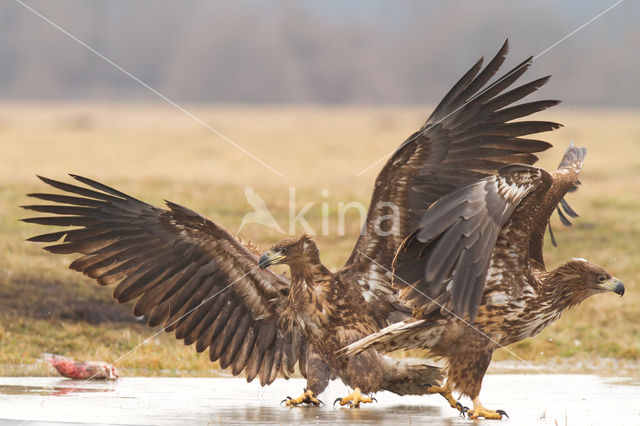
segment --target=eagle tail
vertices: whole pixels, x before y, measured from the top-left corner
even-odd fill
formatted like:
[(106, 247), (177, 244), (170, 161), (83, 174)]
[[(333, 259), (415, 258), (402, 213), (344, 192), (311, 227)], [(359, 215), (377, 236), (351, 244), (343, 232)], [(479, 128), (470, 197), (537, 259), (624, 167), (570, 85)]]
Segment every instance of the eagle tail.
[(444, 325), (436, 322), (428, 322), (424, 320), (407, 319), (407, 320), (395, 323), (383, 329), (349, 345), (339, 350), (338, 353), (340, 357), (350, 357), (358, 354), (365, 350), (372, 348), (380, 351), (387, 352), (400, 349), (407, 349), (422, 348), (427, 349), (437, 342), (439, 337), (443, 330)]

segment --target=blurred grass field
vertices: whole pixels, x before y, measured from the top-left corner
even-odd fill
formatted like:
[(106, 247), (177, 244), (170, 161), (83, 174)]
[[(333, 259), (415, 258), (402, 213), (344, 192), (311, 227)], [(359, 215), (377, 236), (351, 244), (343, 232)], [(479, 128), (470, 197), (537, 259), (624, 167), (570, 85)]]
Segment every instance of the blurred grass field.
[[(144, 105), (0, 104), (0, 375), (53, 374), (40, 360), (44, 351), (84, 359), (116, 360), (155, 333), (130, 317), (130, 307), (115, 305), (108, 290), (66, 268), (72, 258), (50, 255), (25, 239), (44, 230), (17, 220), (26, 214), (17, 206), (32, 203), (24, 194), (49, 190), (35, 175), (67, 180), (67, 172), (94, 178), (157, 206), (167, 199), (192, 208), (235, 233), (244, 215), (252, 210), (245, 200), (244, 187), (251, 186), (264, 200), (283, 229), (288, 229), (290, 187), (296, 187), (296, 212), (308, 202), (314, 203), (305, 217), (317, 232), (322, 228), (322, 202), (329, 208), (329, 236), (316, 236), (324, 263), (333, 270), (341, 266), (350, 252), (361, 224), (355, 208), (347, 215), (345, 236), (338, 235), (338, 203), (355, 201), (368, 205), (374, 178), (385, 161), (360, 176), (356, 175), (394, 149), (426, 119), (431, 107), (281, 107), (263, 106), (192, 107), (191, 112), (284, 175), (277, 175), (195, 121), (170, 107)], [(555, 168), (570, 140), (588, 149), (580, 190), (567, 198), (580, 216), (571, 228), (565, 228), (553, 217), (559, 248), (546, 244), (545, 255), (550, 268), (572, 257), (583, 257), (608, 269), (625, 283), (627, 291), (622, 299), (610, 294), (595, 296), (568, 313), (538, 336), (508, 348), (519, 357), (537, 364), (570, 360), (594, 362), (615, 357), (629, 361), (640, 359), (639, 283), (640, 269), (640, 122), (638, 111), (553, 109), (537, 116), (566, 125), (560, 130), (540, 136), (555, 146), (541, 156), (540, 166)], [(206, 354), (199, 354), (167, 335), (161, 334), (117, 363), (130, 374), (219, 375)], [(240, 234), (265, 249), (283, 235), (259, 225), (247, 225)], [(503, 349), (495, 354), (495, 360), (517, 360)]]

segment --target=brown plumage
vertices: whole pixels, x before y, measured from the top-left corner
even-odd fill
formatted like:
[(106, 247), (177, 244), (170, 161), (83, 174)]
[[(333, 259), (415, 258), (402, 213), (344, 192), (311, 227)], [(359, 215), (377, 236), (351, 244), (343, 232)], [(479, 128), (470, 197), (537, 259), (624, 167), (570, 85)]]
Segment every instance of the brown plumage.
[(307, 364), (307, 390), (316, 395), (323, 391), (331, 377), (338, 377), (346, 384), (367, 394), (383, 390), (389, 390), (399, 394), (423, 394), (425, 380), (441, 381), (439, 369), (413, 359), (394, 360), (372, 350), (365, 351), (349, 359), (339, 358), (334, 354), (342, 347), (378, 330), (388, 323), (388, 315), (375, 310), (373, 305), (366, 302), (361, 286), (348, 267), (333, 273), (322, 265), (316, 243), (306, 234), (298, 238), (286, 238), (278, 242), (260, 258), (260, 268), (267, 268), (274, 264), (287, 264), (291, 272), (291, 287), (278, 323), (279, 328), (287, 332), (300, 329), (307, 339), (308, 351), (312, 356), (314, 374), (310, 374), (311, 365)]
[(495, 175), (501, 167), (514, 163), (532, 164), (537, 158), (534, 154), (550, 147), (547, 142), (522, 137), (560, 127), (548, 121), (514, 121), (557, 104), (557, 100), (514, 104), (546, 83), (548, 76), (517, 87), (511, 87), (530, 65), (531, 58), (488, 85), (506, 58), (507, 42), (483, 70), (481, 59), (452, 88), (419, 131), (413, 134), (398, 148), (377, 177), (365, 226), (345, 266), (333, 274), (321, 265), (315, 243), (308, 236), (283, 240), (272, 247), (269, 262), (283, 261), (291, 267), (291, 280), (260, 267), (259, 257), (220, 226), (186, 208), (167, 201), (168, 210), (157, 208), (93, 180), (71, 175), (85, 187), (42, 178), (44, 182), (66, 194), (29, 194), (52, 204), (25, 206), (30, 210), (53, 215), (24, 220), (36, 224), (76, 227), (35, 237), (30, 240), (55, 244), (44, 248), (58, 254), (80, 253), (71, 268), (97, 280), (100, 285), (115, 285), (114, 298), (121, 303), (135, 300), (134, 315), (146, 315), (150, 326), (161, 325), (200, 352), (208, 349), (211, 360), (250, 380), (258, 376), (263, 385), (271, 383), (278, 376), (289, 377), (297, 364), (308, 382), (308, 392), (293, 402), (316, 402), (313, 396), (322, 391), (331, 377), (337, 377), (366, 393), (384, 389), (399, 393), (425, 393), (422, 382), (438, 383), (439, 372), (421, 361), (393, 360), (372, 350), (347, 360), (336, 357), (335, 350), (406, 317), (412, 312), (400, 301), (389, 272), (394, 255), (405, 237), (420, 224), (421, 214), (437, 199), (476, 180)]
[[(562, 127), (558, 123), (543, 121), (514, 121), (558, 104), (557, 100), (544, 100), (515, 104), (520, 100), (537, 90), (549, 80), (550, 76), (543, 77), (514, 88), (510, 87), (530, 68), (532, 57), (530, 57), (489, 84), (505, 60), (508, 50), (508, 40), (490, 62), (482, 69), (483, 58), (476, 62), (448, 92), (419, 130), (406, 139), (393, 154), (377, 176), (365, 224), (347, 263), (367, 277), (364, 287), (382, 293), (389, 292), (390, 266), (398, 248), (406, 236), (419, 225), (421, 216), (430, 205), (444, 195), (484, 177), (494, 175), (500, 168), (514, 163), (532, 164), (539, 159), (535, 154), (551, 147), (548, 142), (524, 137)], [(374, 298), (379, 310), (392, 310), (392, 306), (384, 303), (384, 299)], [(389, 216), (400, 219), (395, 221), (388, 220)]]
[(442, 394), (458, 391), (472, 398), (475, 407), (469, 413), (471, 417), (501, 418), (504, 412), (484, 409), (478, 398), (482, 381), (494, 350), (537, 334), (569, 308), (578, 304), (589, 296), (607, 291), (623, 295), (625, 286), (603, 269), (582, 259), (573, 259), (552, 271), (546, 271), (542, 255), (543, 235), (550, 216), (564, 195), (576, 184), (586, 150), (571, 145), (565, 154), (558, 170), (552, 173), (531, 166), (513, 165), (502, 168), (496, 175), (485, 178), (451, 193), (434, 203), (424, 215), (418, 228), (409, 235), (399, 250), (393, 265), (395, 286), (400, 289), (400, 298), (413, 308), (413, 318), (392, 325), (346, 348), (345, 354), (351, 356), (365, 349), (391, 350), (413, 348), (427, 348), (434, 356), (446, 359), (447, 385), (436, 390)]

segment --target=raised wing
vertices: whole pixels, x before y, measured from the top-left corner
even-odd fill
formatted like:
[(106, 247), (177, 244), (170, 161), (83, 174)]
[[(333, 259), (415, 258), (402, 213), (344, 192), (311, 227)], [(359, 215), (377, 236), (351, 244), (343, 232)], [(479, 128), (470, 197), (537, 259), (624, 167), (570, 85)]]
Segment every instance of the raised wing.
[(507, 41), (495, 56), (482, 70), (482, 58), (465, 74), (446, 95), (420, 130), (412, 135), (398, 148), (379, 173), (363, 230), (346, 265), (363, 276), (363, 291), (371, 293), (382, 303), (391, 297), (389, 268), (401, 241), (419, 224), (421, 216), (430, 205), (443, 196), (485, 177), (495, 175), (500, 168), (513, 163), (532, 164), (538, 159), (535, 154), (551, 147), (548, 142), (522, 137), (559, 128), (560, 124), (544, 121), (514, 121), (557, 104), (555, 100), (547, 100), (514, 104), (545, 84), (550, 77), (541, 78), (515, 88), (510, 88), (531, 65), (531, 57), (490, 84), (486, 85), (504, 62), (508, 48)]
[(579, 174), (583, 165), (586, 154), (586, 149), (577, 147), (571, 144), (565, 153), (556, 171), (551, 174), (552, 178), (552, 185), (540, 206), (537, 210), (535, 219), (532, 227), (530, 245), (530, 257), (544, 266), (544, 261), (542, 252), (545, 228), (547, 225), (553, 240), (549, 223), (549, 218), (556, 209), (562, 222), (567, 226), (571, 225), (567, 218), (561, 213), (560, 206), (570, 217), (577, 217), (577, 215), (571, 208), (564, 199), (567, 193), (575, 191), (579, 183)]
[(279, 374), (288, 378), (305, 348), (305, 341), (296, 329), (289, 332), (279, 329), (277, 321), (289, 291), (289, 283), (284, 277), (258, 267), (258, 257), (221, 227), (187, 208), (167, 201), (168, 210), (157, 208), (90, 179), (72, 175), (74, 179), (90, 187), (77, 186), (45, 178), (40, 179), (67, 194), (28, 194), (51, 204), (23, 206), (29, 210), (54, 215), (22, 219), (30, 223), (77, 228), (40, 235), (28, 240), (38, 242), (62, 242), (44, 247), (47, 251), (58, 254), (78, 253), (82, 255), (71, 263), (70, 268), (97, 280), (100, 285), (117, 284), (112, 295), (120, 304), (137, 299), (133, 311), (135, 316), (146, 315), (150, 326), (162, 325), (167, 332), (175, 332), (175, 337), (189, 345), (195, 343), (196, 351), (201, 352), (208, 348), (211, 361), (219, 360), (222, 369), (230, 366), (234, 376), (244, 372), (249, 382), (259, 375), (261, 384), (270, 384)]
[[(394, 262), (394, 285), (401, 289), (400, 297), (413, 309), (436, 302), (440, 305), (448, 305), (457, 316), (474, 319), (481, 301), (488, 269), (495, 247), (503, 241), (518, 251), (518, 246), (528, 254), (529, 231), (536, 204), (547, 191), (551, 183), (551, 177), (545, 170), (525, 165), (511, 165), (500, 169), (497, 175), (487, 177), (451, 193), (436, 201), (424, 215), (416, 231), (410, 234), (400, 248)], [(529, 262), (521, 259), (520, 274)], [(518, 215), (529, 216), (529, 222)]]

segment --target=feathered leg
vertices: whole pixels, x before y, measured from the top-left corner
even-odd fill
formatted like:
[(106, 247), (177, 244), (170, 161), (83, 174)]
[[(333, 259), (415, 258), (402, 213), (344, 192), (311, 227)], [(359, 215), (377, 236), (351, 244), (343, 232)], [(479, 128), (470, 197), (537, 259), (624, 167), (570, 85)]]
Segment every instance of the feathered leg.
[(280, 403), (285, 403), (287, 407), (297, 406), (303, 404), (318, 406), (323, 403), (318, 399), (315, 396), (320, 394), (328, 385), (330, 378), (330, 371), (327, 365), (322, 360), (319, 355), (310, 350), (308, 353), (306, 364), (306, 370), (307, 386), (299, 397), (295, 398), (288, 397)]
[(347, 363), (346, 372), (345, 383), (350, 386), (354, 387), (354, 391), (349, 395), (343, 398), (337, 398), (334, 402), (334, 406), (338, 401), (341, 406), (349, 405), (350, 408), (359, 408), (361, 403), (372, 403), (376, 399), (363, 395), (363, 391), (366, 395), (380, 389), (383, 383), (383, 369), (380, 357), (375, 351), (367, 350), (350, 358)]
[(480, 403), (479, 396), (483, 379), (491, 360), (495, 344), (492, 340), (470, 328), (468, 328), (464, 336), (456, 343), (461, 346), (456, 348), (455, 355), (448, 358), (448, 365), (447, 384), (451, 383), (452, 387), (470, 397), (473, 402), (473, 409), (466, 412), (469, 418), (476, 419), (482, 417), (486, 419), (501, 419), (503, 415), (508, 417), (506, 413), (502, 410), (491, 410), (487, 409)]

